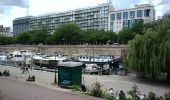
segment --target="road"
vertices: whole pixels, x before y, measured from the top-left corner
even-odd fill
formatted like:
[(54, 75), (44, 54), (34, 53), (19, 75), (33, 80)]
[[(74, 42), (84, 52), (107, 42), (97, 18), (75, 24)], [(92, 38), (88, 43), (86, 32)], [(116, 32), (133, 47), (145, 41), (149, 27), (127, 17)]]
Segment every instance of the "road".
[(90, 97), (88, 96), (84, 96), (76, 95), (64, 92), (59, 91), (46, 88), (38, 86), (34, 84), (31, 84), (27, 82), (24, 82), (13, 80), (6, 78), (0, 77), (0, 92), (1, 90), (0, 96), (0, 100), (96, 100), (97, 98)]

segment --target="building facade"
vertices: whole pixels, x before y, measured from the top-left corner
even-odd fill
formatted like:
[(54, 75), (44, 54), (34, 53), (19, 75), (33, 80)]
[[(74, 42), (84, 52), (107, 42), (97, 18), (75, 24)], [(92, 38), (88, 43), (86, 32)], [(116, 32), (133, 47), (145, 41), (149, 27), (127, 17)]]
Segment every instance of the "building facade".
[(14, 19), (13, 22), (13, 35), (15, 36), (19, 34), (19, 33), (26, 32), (30, 30), (30, 21), (32, 17), (33, 16), (25, 16), (27, 17), (22, 17)]
[(42, 26), (46, 27), (47, 28), (49, 33), (53, 33), (55, 29), (64, 24), (68, 23), (72, 23), (76, 24), (81, 27), (81, 29), (87, 30), (90, 29), (107, 30), (108, 28), (108, 18), (109, 12), (114, 10), (113, 6), (109, 3), (105, 4), (102, 4), (94, 7), (78, 9), (64, 12), (58, 13), (47, 14), (47, 15), (36, 16), (32, 18), (31, 17), (30, 24), (30, 29), (33, 30), (37, 30)]
[(128, 9), (120, 10), (115, 11), (115, 10), (112, 4), (110, 3), (104, 3), (106, 4), (101, 4), (97, 6), (87, 8), (83, 8), (74, 10), (70, 10), (65, 12), (55, 13), (37, 16), (29, 16), (25, 17), (17, 18), (14, 20), (13, 21), (13, 32), (14, 36), (20, 33), (30, 30), (37, 30), (42, 29), (42, 27), (48, 28), (46, 29), (49, 31), (47, 32), (52, 34), (55, 30), (57, 28), (62, 25), (67, 23), (71, 23), (76, 24), (82, 28), (80, 29), (87, 30), (91, 30), (89, 29), (96, 30), (101, 30), (117, 32), (124, 28), (128, 28), (132, 26), (135, 22), (142, 20), (146, 23), (155, 20), (155, 12), (154, 7), (148, 4), (139, 5), (135, 5), (135, 7), (133, 8)]
[(108, 28), (109, 26), (108, 30), (115, 32), (118, 32), (124, 28), (129, 28), (136, 22), (143, 20), (144, 22), (145, 23), (150, 22), (155, 20), (155, 11), (154, 6), (147, 4), (143, 4), (141, 5), (135, 5), (135, 7), (133, 8), (121, 10), (114, 11), (110, 13), (109, 17), (108, 21), (109, 19), (109, 24)]
[(2, 25), (0, 25), (0, 36), (4, 36), (11, 37), (12, 35), (10, 27), (5, 27)]
[(166, 11), (163, 15), (163, 17), (170, 17), (170, 10)]

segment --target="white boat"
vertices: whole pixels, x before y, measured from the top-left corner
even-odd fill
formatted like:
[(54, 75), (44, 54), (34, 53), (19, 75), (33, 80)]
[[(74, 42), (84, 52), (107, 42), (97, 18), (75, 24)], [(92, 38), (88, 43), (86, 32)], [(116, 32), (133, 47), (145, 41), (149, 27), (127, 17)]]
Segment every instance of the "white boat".
[(24, 61), (26, 65), (30, 65), (31, 64), (32, 56), (33, 58), (34, 54), (28, 50), (15, 50), (15, 51), (9, 54), (9, 57), (11, 61), (16, 61), (23, 62)]
[(7, 56), (5, 55), (0, 55), (0, 61), (7, 61)]
[(77, 57), (76, 56), (76, 60), (81, 62), (90, 63), (101, 63), (99, 62), (105, 63), (109, 62), (115, 59), (114, 58), (114, 57), (109, 55), (105, 55), (93, 56), (81, 55)]
[(85, 64), (86, 68), (85, 66), (84, 72), (87, 73), (93, 73), (98, 72), (98, 65), (96, 64)]
[(57, 56), (52, 55), (48, 56), (49, 55), (44, 55), (37, 53), (34, 57), (33, 55), (33, 60), (34, 64), (41, 67), (54, 68), (55, 65), (60, 61), (66, 60), (68, 58), (66, 56), (60, 55), (55, 55)]

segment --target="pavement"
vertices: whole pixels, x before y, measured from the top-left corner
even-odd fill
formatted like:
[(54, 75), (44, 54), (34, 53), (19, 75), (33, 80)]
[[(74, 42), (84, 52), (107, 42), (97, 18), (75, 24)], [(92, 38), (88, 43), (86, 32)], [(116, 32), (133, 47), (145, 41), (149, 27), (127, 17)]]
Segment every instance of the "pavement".
[[(100, 82), (102, 85), (102, 89), (107, 92), (109, 90), (107, 89), (113, 88), (114, 92), (115, 93), (121, 91), (119, 90), (123, 90), (126, 94), (127, 96), (127, 91), (131, 90), (135, 83), (135, 85), (137, 85), (141, 94), (147, 94), (151, 91), (155, 93), (156, 93), (157, 96), (161, 96), (162, 95), (170, 90), (170, 84), (163, 83), (161, 82), (157, 82), (152, 80), (148, 80), (141, 78), (142, 79), (136, 78), (135, 74), (129, 74), (128, 76), (110, 75), (105, 75), (99, 76), (101, 75), (95, 75), (83, 74), (82, 81), (84, 85), (85, 83), (86, 88), (89, 90), (91, 89), (94, 82)], [(36, 77), (36, 81), (33, 84), (44, 87), (52, 89), (69, 93), (72, 93), (72, 91), (68, 89), (64, 89), (57, 86), (59, 85), (53, 85), (54, 79), (54, 72), (49, 72), (38, 70), (29, 70), (29, 73), (21, 74), (22, 73), (19, 68), (15, 67), (6, 66), (0, 65), (0, 71), (2, 72), (6, 69), (10, 71), (11, 74), (10, 79), (16, 80), (19, 81), (26, 82), (26, 80), (28, 77), (28, 75), (33, 75)]]
[(0, 96), (0, 100), (98, 100), (99, 98), (90, 97), (90, 96), (81, 95), (77, 95), (69, 93), (56, 90), (43, 87), (28, 83), (15, 80), (12, 80), (4, 77), (0, 77), (0, 89), (1, 91)]

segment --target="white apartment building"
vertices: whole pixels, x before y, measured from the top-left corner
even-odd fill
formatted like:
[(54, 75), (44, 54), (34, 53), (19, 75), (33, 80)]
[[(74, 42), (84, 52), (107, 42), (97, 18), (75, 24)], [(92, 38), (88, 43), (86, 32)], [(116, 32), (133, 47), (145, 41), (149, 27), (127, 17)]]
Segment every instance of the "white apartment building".
[(101, 4), (97, 6), (86, 8), (79, 9), (67, 11), (65, 12), (55, 13), (49, 14), (38, 16), (32, 17), (29, 24), (30, 24), (30, 30), (37, 30), (41, 27), (39, 26), (45, 26), (48, 30), (49, 33), (53, 33), (55, 29), (64, 24), (69, 23), (74, 23), (80, 26), (82, 30), (83, 29), (85, 30), (92, 29), (103, 30), (107, 31), (109, 27), (108, 26), (109, 23), (108, 22), (109, 12), (114, 11), (112, 4), (108, 3), (104, 4)]
[(115, 32), (118, 32), (124, 28), (128, 28), (132, 26), (135, 22), (142, 20), (144, 21), (144, 23), (150, 22), (155, 20), (155, 11), (154, 6), (147, 4), (143, 4), (141, 5), (135, 5), (135, 7), (134, 8), (119, 10), (111, 12), (110, 12), (108, 21), (109, 25), (108, 26), (108, 30)]
[(2, 25), (0, 25), (0, 36), (4, 36), (9, 37), (13, 36), (11, 32), (11, 31), (10, 27), (5, 27)]

